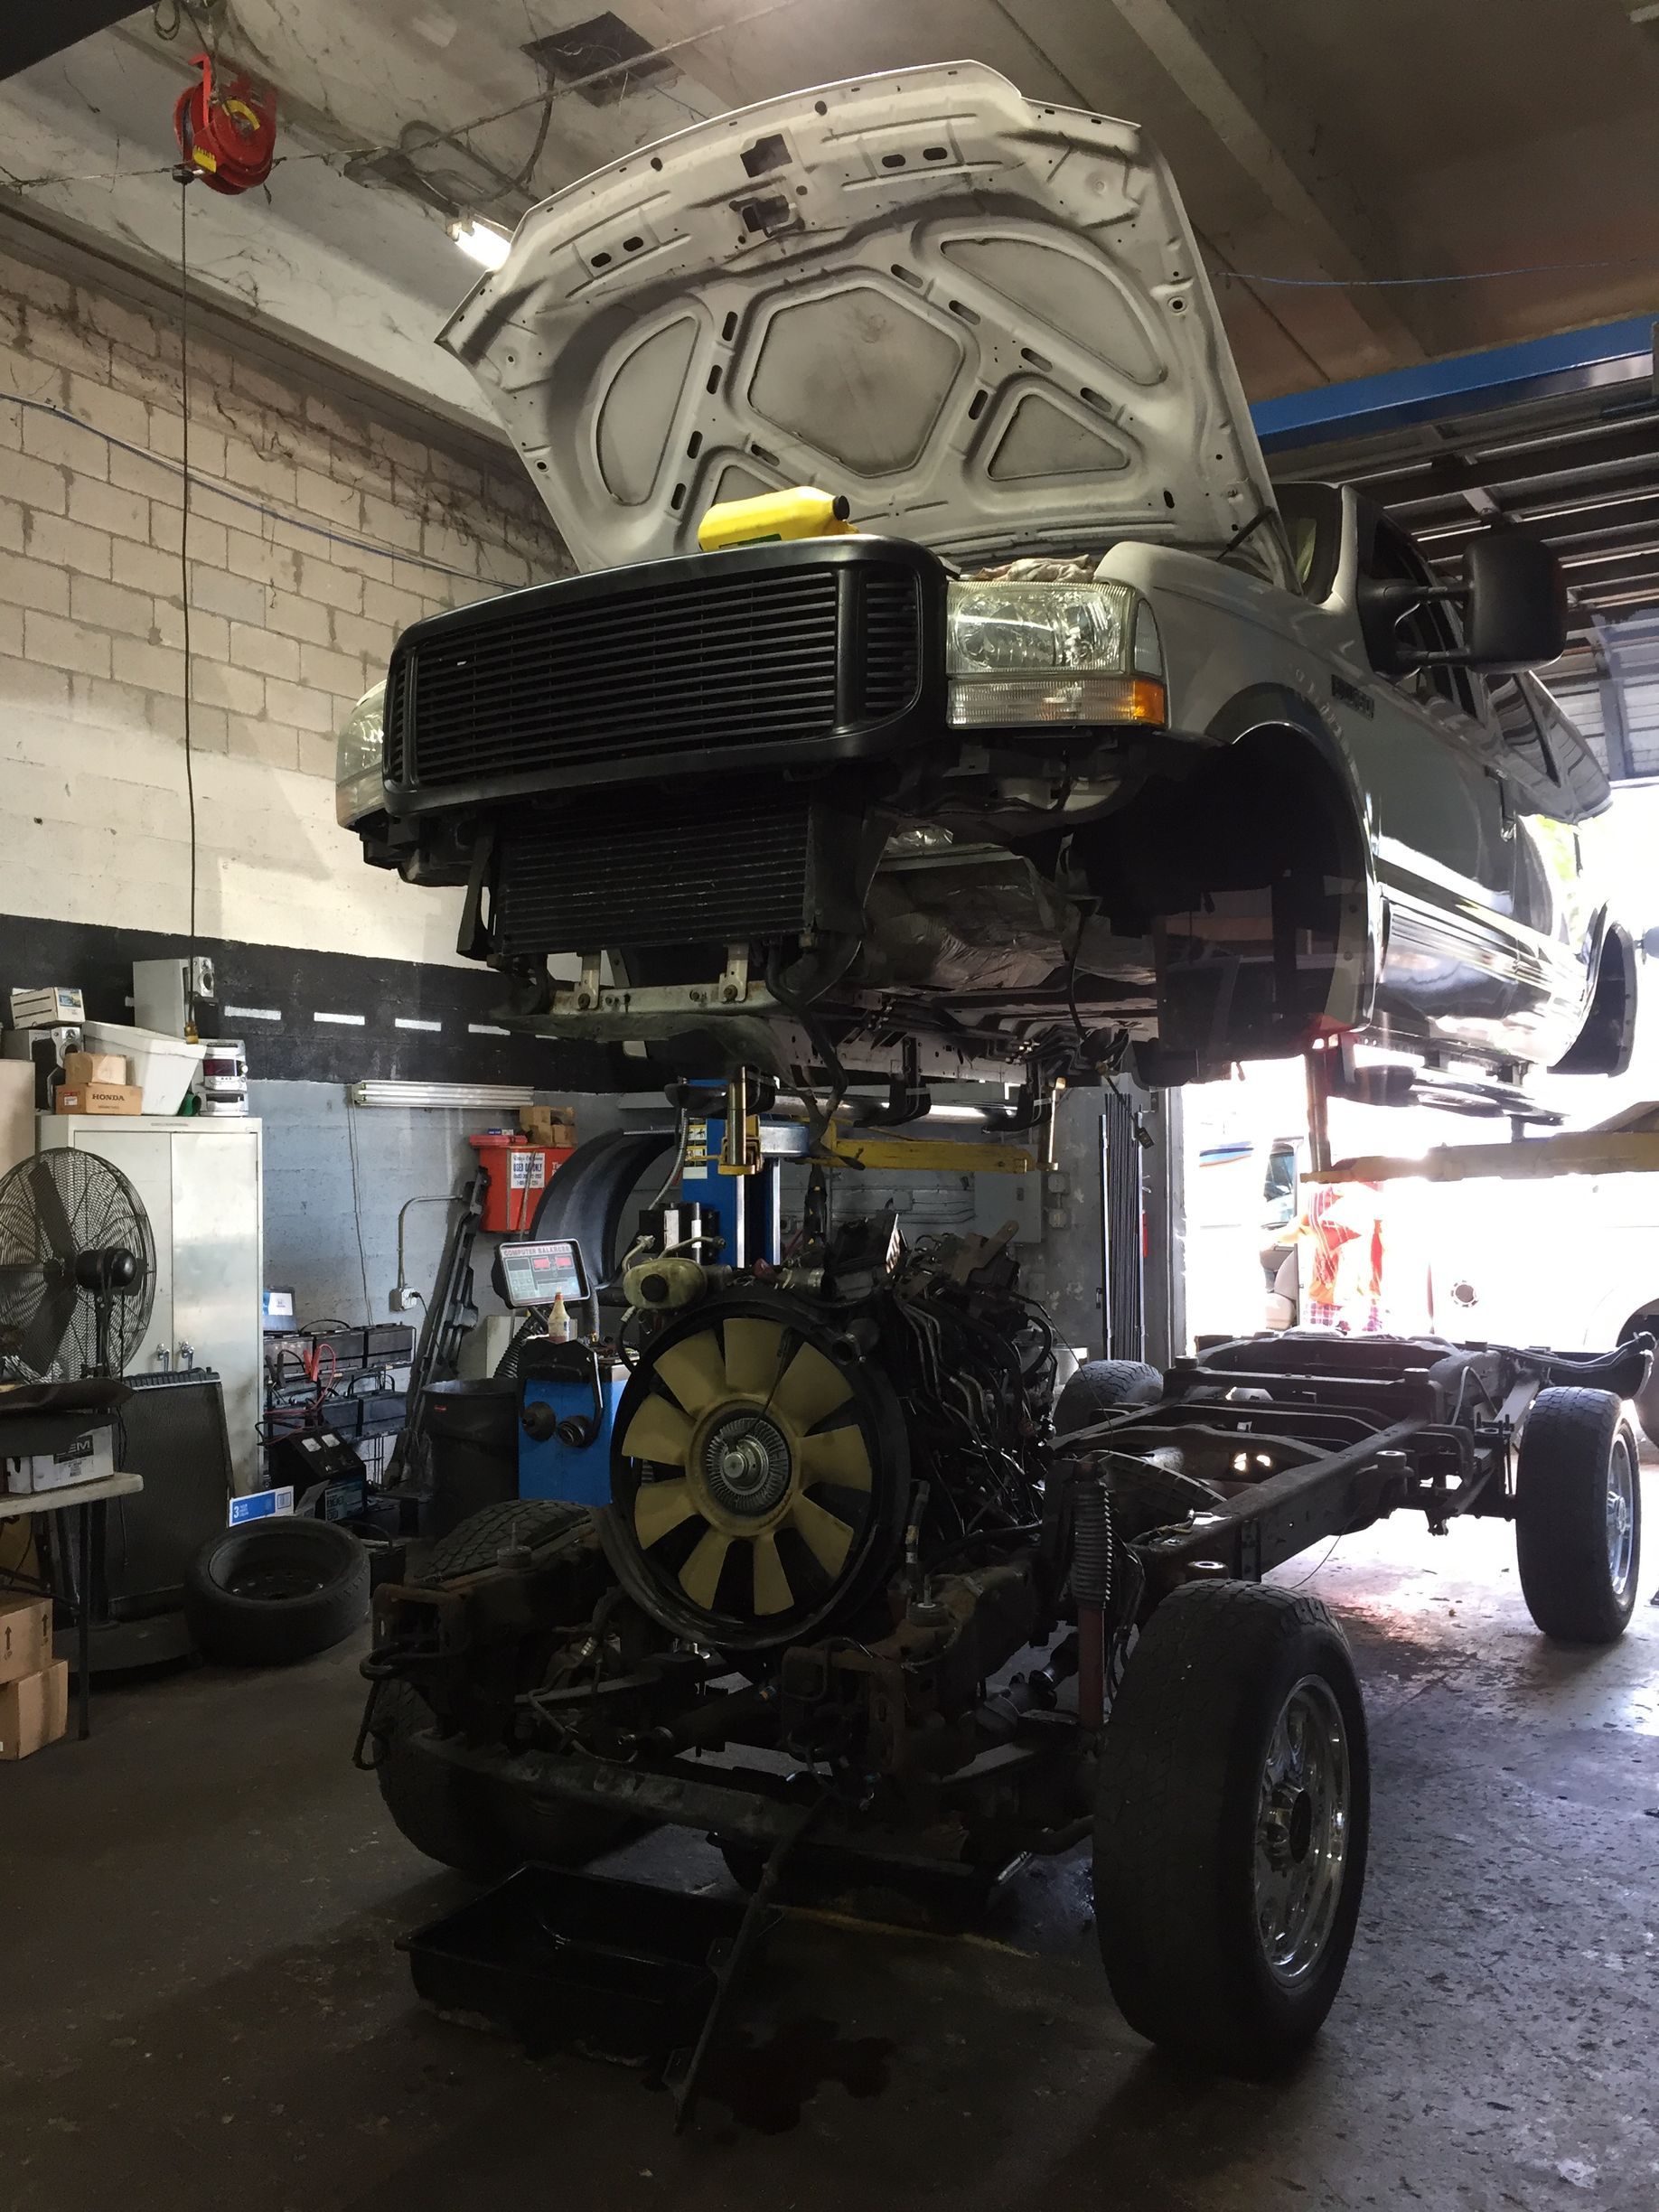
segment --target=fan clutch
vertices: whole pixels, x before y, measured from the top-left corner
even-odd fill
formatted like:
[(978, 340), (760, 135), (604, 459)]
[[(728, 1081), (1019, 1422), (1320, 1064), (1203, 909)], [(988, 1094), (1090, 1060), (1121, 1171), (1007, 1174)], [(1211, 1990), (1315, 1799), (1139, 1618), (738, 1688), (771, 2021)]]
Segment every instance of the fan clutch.
[(846, 1354), (819, 1316), (787, 1300), (742, 1295), (703, 1307), (648, 1347), (620, 1405), (605, 1545), (623, 1580), (655, 1617), (676, 1633), (730, 1647), (752, 1649), (789, 1642), (857, 1607), (895, 1557), (908, 1494), (908, 1453), (902, 1413), (880, 1367)]

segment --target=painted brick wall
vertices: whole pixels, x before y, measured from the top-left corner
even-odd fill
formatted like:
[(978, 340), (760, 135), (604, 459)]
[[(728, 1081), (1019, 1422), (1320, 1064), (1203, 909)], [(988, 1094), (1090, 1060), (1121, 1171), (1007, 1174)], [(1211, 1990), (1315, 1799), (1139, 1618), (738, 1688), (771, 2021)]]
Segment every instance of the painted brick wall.
[[(432, 611), (564, 572), (571, 564), (514, 456), (434, 418), (424, 434), (296, 354), (246, 360), (230, 324), (199, 317), (191, 334), (192, 509), (189, 520), (193, 759), (199, 826), (198, 926), (203, 935), (426, 961), (452, 960), (458, 894), (416, 891), (366, 866), (333, 815), (333, 736), (358, 696), (382, 674), (396, 633)], [(183, 932), (188, 925), (183, 627), (180, 347), (177, 317), (0, 252), (0, 911)]]

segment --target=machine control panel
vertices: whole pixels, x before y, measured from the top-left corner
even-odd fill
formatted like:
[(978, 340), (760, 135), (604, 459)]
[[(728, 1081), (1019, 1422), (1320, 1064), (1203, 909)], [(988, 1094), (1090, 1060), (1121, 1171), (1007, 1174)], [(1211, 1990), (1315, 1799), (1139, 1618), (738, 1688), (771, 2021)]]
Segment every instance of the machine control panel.
[(517, 1308), (548, 1308), (561, 1295), (568, 1305), (587, 1299), (589, 1289), (578, 1244), (570, 1239), (536, 1242), (502, 1242), (498, 1250), (508, 1301)]

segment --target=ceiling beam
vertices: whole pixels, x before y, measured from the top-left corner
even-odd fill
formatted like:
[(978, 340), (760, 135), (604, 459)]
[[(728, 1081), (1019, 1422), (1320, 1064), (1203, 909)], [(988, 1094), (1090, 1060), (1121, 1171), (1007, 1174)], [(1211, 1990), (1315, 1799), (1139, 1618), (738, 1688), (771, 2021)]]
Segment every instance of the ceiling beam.
[(1373, 465), (1353, 476), (1386, 506), (1413, 505), (1463, 493), (1472, 483), (1543, 497), (1551, 488), (1570, 497), (1575, 477), (1613, 476), (1625, 470), (1639, 483), (1643, 473), (1659, 467), (1659, 419), (1649, 417), (1629, 425), (1565, 426), (1555, 441), (1533, 440), (1523, 445), (1500, 443), (1495, 436), (1467, 436), (1460, 447), (1404, 469)]
[(149, 14), (149, 8), (135, 10), (128, 0), (52, 0), (52, 5), (19, 5), (5, 8), (0, 24), (0, 80), (6, 80), (135, 14)]
[(1354, 311), (1401, 364), (1422, 361), (1429, 349), (1399, 305), (1399, 295), (1364, 282), (1390, 273), (1385, 238), (1364, 206), (1351, 179), (1332, 164), (1310, 138), (1308, 112), (1282, 89), (1282, 70), (1259, 47), (1233, 0), (1110, 0), (1113, 8), (1143, 42), (1279, 217), (1298, 230), (1327, 276), (1354, 288), (1346, 293)]

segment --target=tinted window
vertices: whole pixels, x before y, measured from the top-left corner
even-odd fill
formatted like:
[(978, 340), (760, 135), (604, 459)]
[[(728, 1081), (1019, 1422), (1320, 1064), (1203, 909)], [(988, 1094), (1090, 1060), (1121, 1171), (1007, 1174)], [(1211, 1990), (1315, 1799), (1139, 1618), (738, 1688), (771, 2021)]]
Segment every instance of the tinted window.
[(1527, 769), (1560, 783), (1561, 773), (1555, 752), (1536, 715), (1531, 696), (1513, 676), (1493, 680), (1489, 688), (1494, 714), (1505, 744)]

